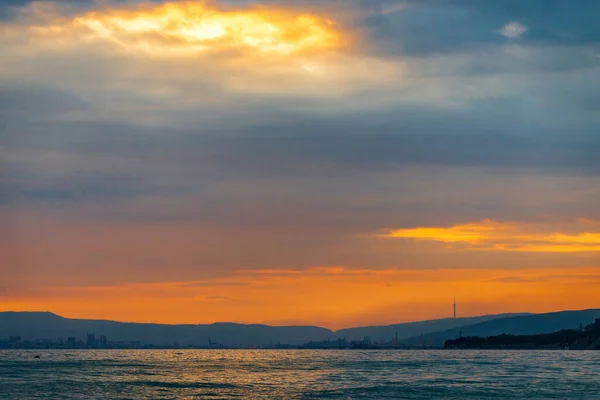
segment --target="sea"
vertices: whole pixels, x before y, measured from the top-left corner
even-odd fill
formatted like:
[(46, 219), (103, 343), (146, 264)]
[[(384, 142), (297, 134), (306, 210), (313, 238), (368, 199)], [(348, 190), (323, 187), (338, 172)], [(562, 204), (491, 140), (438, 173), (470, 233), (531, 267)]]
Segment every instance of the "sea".
[(398, 350), (393, 351), (259, 350), (98, 350), (63, 350), (31, 351), (9, 350), (0, 352), (0, 399), (231, 399), (538, 399), (600, 399), (600, 351), (500, 351), (426, 350), (420, 351)]

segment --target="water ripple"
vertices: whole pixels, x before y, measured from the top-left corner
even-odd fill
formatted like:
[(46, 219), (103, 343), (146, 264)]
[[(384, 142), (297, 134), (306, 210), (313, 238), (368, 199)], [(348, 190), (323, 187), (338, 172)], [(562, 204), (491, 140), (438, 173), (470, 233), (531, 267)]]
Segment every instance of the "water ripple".
[(551, 351), (250, 351), (39, 351), (40, 359), (34, 359), (34, 353), (25, 351), (0, 351), (0, 399), (148, 399), (227, 399), (232, 398), (255, 399), (273, 398), (288, 399), (429, 399), (433, 398), (454, 399), (600, 399), (600, 352)]

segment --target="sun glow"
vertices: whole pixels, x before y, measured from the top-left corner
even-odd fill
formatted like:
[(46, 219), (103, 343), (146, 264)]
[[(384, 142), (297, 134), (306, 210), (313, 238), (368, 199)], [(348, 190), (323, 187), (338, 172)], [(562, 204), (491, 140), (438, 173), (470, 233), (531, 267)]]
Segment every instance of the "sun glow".
[(193, 52), (214, 50), (253, 49), (260, 52), (283, 55), (312, 52), (336, 48), (340, 46), (340, 35), (334, 28), (334, 23), (328, 19), (314, 14), (298, 13), (293, 10), (274, 9), (265, 7), (237, 10), (221, 10), (211, 3), (199, 2), (178, 2), (159, 5), (147, 4), (135, 8), (107, 9), (90, 12), (70, 18), (58, 18), (48, 24), (36, 24), (30, 28), (48, 36), (59, 35), (69, 32), (74, 34), (74, 38), (90, 41), (107, 40), (129, 51), (141, 50), (157, 54), (179, 52)]
[[(385, 96), (377, 99), (357, 94), (381, 88), (387, 90), (407, 74), (408, 67), (397, 60), (382, 59), (360, 53), (360, 33), (341, 22), (333, 23), (318, 6), (311, 10), (288, 6), (275, 6), (270, 2), (260, 6), (233, 5), (226, 1), (172, 1), (159, 4), (107, 0), (94, 3), (95, 8), (84, 11), (74, 2), (36, 2), (14, 9), (15, 16), (0, 22), (0, 75), (2, 79), (29, 81), (73, 91), (90, 104), (96, 104), (94, 111), (72, 110), (65, 118), (97, 118), (97, 108), (107, 115), (141, 124), (177, 124), (181, 119), (167, 121), (170, 112), (156, 113), (158, 104), (165, 110), (192, 110), (230, 100), (229, 96), (256, 94), (263, 96), (337, 99), (336, 108), (376, 107), (389, 99)], [(125, 106), (116, 106), (125, 96), (130, 96)], [(114, 97), (116, 101), (106, 101), (106, 95)], [(155, 103), (150, 108), (148, 99)]]

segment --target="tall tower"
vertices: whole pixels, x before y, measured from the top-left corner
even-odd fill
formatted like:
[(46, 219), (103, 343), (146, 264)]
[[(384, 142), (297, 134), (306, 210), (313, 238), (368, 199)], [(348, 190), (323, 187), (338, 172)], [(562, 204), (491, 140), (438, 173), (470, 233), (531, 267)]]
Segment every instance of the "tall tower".
[(456, 302), (456, 298), (454, 298), (453, 309), (453, 316), (456, 320), (456, 306), (457, 308)]

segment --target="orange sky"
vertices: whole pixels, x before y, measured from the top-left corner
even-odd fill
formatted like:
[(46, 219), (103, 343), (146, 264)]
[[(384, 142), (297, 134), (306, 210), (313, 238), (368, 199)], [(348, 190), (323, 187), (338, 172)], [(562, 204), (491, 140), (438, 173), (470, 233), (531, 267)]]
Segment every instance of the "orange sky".
[(315, 268), (307, 271), (269, 270), (240, 272), (231, 277), (193, 282), (178, 282), (90, 287), (60, 287), (10, 294), (0, 303), (5, 310), (50, 310), (67, 317), (110, 319), (125, 321), (171, 323), (206, 323), (226, 321), (283, 325), (296, 324), (315, 324), (334, 329), (369, 324), (385, 324), (426, 319), (451, 317), (453, 296), (457, 296), (459, 316), (472, 316), (492, 313), (515, 312), (549, 312), (558, 310), (594, 308), (600, 306), (600, 299), (597, 288), (600, 284), (600, 274), (597, 268), (504, 270), (472, 269), (402, 271), (398, 270), (367, 271), (338, 268)]
[[(473, 21), (465, 32), (463, 22), (416, 23), (434, 9), (414, 2), (398, 7), (359, 2), (291, 2), (169, 1), (158, 3), (131, 0), (127, 2), (35, 2), (11, 10), (0, 22), (0, 214), (0, 310), (47, 310), (69, 317), (169, 323), (208, 323), (220, 321), (278, 324), (315, 324), (333, 328), (449, 317), (456, 296), (459, 316), (509, 312), (539, 312), (600, 307), (600, 182), (597, 158), (599, 120), (590, 94), (599, 75), (592, 67), (554, 66), (548, 60), (594, 60), (584, 43), (567, 53), (565, 42), (538, 45), (535, 29), (513, 19)], [(461, 15), (475, 18), (486, 11), (461, 12), (434, 12), (430, 17)], [(560, 28), (556, 38), (571, 37)]]
[[(599, 221), (584, 218), (562, 223), (525, 223), (485, 220), (438, 227), (386, 228), (364, 233), (322, 229), (299, 228), (290, 232), (286, 227), (222, 226), (190, 221), (125, 223), (120, 222), (82, 221), (83, 214), (94, 215), (94, 208), (72, 209), (57, 220), (55, 209), (35, 215), (20, 211), (5, 216), (11, 231), (4, 231), (4, 244), (0, 247), (6, 263), (20, 267), (6, 270), (5, 281), (13, 284), (0, 289), (0, 310), (48, 310), (71, 318), (91, 318), (138, 322), (193, 323), (231, 322), (277, 324), (315, 324), (333, 329), (372, 324), (386, 324), (451, 316), (453, 298), (457, 297), (459, 316), (512, 312), (549, 312), (558, 310), (600, 307), (598, 251)], [(324, 259), (331, 260), (331, 266), (311, 267)]]

